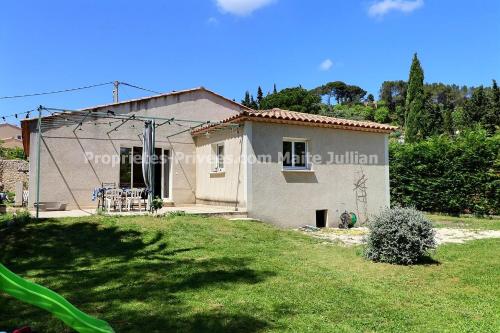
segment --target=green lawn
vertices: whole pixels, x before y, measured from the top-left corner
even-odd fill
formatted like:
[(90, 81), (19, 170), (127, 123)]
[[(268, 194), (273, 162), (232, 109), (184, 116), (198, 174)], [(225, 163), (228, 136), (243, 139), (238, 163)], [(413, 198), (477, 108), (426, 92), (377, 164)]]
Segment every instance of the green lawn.
[[(109, 322), (117, 332), (366, 332), (494, 332), (500, 327), (500, 239), (493, 239), (439, 247), (429, 264), (407, 267), (371, 263), (362, 259), (360, 247), (350, 248), (327, 244), (294, 231), (284, 231), (262, 223), (195, 217), (158, 218), (144, 217), (95, 217), (45, 221), (20, 227), (0, 227), (0, 261), (16, 273), (59, 292), (83, 310)], [(61, 322), (44, 312), (0, 293), (0, 329), (27, 324), (42, 332), (70, 332)]]
[(434, 223), (435, 227), (460, 228), (470, 229), (493, 230), (500, 230), (500, 218), (489, 217), (481, 218), (471, 216), (467, 216), (453, 217), (445, 215), (427, 214), (427, 215)]

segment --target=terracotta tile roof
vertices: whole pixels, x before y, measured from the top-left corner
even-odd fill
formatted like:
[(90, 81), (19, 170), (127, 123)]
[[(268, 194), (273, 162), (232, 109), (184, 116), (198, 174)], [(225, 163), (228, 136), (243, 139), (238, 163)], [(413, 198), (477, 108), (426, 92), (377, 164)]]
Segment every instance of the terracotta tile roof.
[(397, 129), (397, 127), (385, 124), (367, 121), (359, 121), (332, 117), (306, 113), (284, 110), (277, 108), (269, 110), (255, 111), (243, 111), (239, 114), (228, 118), (218, 123), (212, 124), (192, 131), (193, 135), (199, 134), (224, 125), (225, 124), (235, 122), (241, 122), (246, 120), (255, 121), (281, 123), (336, 128), (352, 130), (388, 133)]

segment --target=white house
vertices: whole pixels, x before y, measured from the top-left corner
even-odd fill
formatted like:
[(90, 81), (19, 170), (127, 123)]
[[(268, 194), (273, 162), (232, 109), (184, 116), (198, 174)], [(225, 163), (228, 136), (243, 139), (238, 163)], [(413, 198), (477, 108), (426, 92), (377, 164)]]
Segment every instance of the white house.
[[(155, 194), (171, 205), (179, 206), (200, 203), (232, 207), (253, 217), (285, 227), (297, 227), (305, 224), (335, 226), (339, 221), (340, 214), (345, 211), (356, 213), (362, 221), (389, 203), (388, 135), (395, 127), (371, 122), (348, 120), (276, 109), (263, 111), (254, 111), (203, 87), (89, 108), (77, 112), (63, 112), (43, 117), (40, 162), (40, 201), (67, 201), (69, 208), (90, 208), (96, 205), (91, 196), (92, 190), (104, 183), (115, 183), (117, 187), (144, 187), (140, 163), (134, 157), (142, 151), (141, 133), (144, 123), (131, 117), (159, 117), (173, 120), (157, 128), (155, 146), (160, 161), (155, 166)], [(37, 118), (22, 121), (24, 149), (28, 155), (35, 156), (37, 144)], [(35, 201), (36, 159), (30, 157), (30, 205)], [(130, 121), (114, 119), (115, 115), (127, 116)], [(104, 120), (94, 115), (105, 113), (111, 115)], [(88, 113), (86, 117), (80, 117), (83, 111)]]

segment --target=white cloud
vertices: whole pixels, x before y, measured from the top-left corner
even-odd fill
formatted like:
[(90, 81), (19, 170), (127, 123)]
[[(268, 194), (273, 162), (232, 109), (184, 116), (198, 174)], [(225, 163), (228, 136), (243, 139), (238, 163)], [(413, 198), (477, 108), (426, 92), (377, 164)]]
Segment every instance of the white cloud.
[(229, 13), (240, 16), (245, 16), (250, 14), (254, 11), (260, 8), (270, 4), (276, 0), (216, 0), (216, 2), (221, 11), (225, 13)]
[(325, 59), (319, 66), (319, 69), (323, 71), (327, 71), (331, 69), (333, 65), (333, 64), (332, 60), (328, 58), (329, 59)]
[(373, 17), (381, 17), (388, 13), (392, 11), (399, 11), (405, 13), (410, 13), (424, 5), (424, 0), (383, 0), (375, 2), (370, 6), (368, 10), (368, 14)]

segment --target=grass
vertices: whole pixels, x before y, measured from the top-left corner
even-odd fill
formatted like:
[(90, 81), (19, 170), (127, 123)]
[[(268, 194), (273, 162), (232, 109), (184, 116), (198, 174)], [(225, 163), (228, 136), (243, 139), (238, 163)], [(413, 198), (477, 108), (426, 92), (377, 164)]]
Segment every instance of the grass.
[(454, 217), (445, 215), (429, 214), (426, 215), (434, 222), (434, 226), (438, 228), (446, 227), (447, 228), (462, 228), (467, 229), (490, 230), (500, 230), (500, 217), (488, 217), (482, 218), (471, 216), (466, 216)]
[[(500, 239), (474, 241), (461, 245), (446, 245), (438, 248), (429, 264), (409, 267), (373, 263), (362, 259), (360, 247), (350, 248), (327, 244), (294, 231), (284, 231), (262, 223), (190, 216), (177, 216), (168, 218), (93, 216), (95, 217), (51, 220), (19, 226), (0, 226), (0, 261), (19, 275), (55, 290), (86, 312), (108, 321), (117, 332), (437, 332), (496, 332), (500, 324)], [(62, 323), (45, 312), (0, 293), (0, 329), (29, 324), (40, 332), (71, 332)]]

